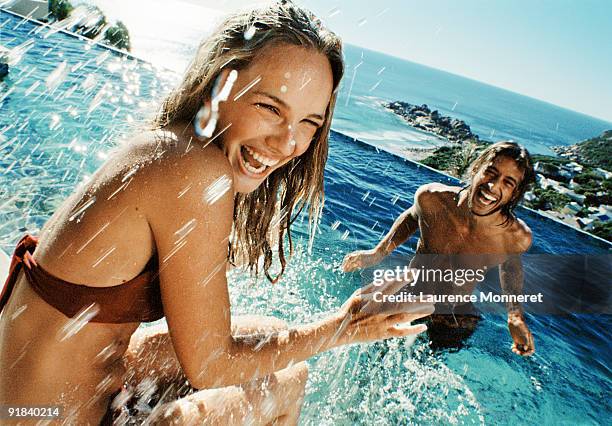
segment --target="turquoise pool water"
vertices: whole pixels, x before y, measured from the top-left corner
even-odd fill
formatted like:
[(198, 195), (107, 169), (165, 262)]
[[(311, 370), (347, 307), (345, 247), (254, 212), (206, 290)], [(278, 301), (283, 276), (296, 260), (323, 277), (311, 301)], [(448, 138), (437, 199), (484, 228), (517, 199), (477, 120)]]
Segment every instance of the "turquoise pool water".
[[(311, 359), (311, 375), (301, 421), (304, 425), (387, 424), (605, 424), (610, 416), (610, 317), (602, 315), (529, 316), (528, 320), (536, 339), (537, 355), (527, 360), (510, 353), (510, 341), (503, 315), (485, 314), (485, 319), (461, 350), (432, 352), (423, 336), (414, 341), (400, 340), (341, 348)], [(25, 230), (35, 233), (64, 198), (107, 158), (114, 146), (130, 134), (177, 78), (133, 59), (122, 58), (80, 40), (20, 20), (6, 13), (0, 13), (1, 43), (11, 48), (22, 45), (23, 55), (0, 88), (0, 248), (9, 252)], [(319, 233), (311, 253), (306, 252), (305, 227), (299, 223), (296, 232), (299, 244), (283, 283), (273, 286), (262, 280), (257, 282), (237, 272), (231, 272), (231, 292), (234, 314), (253, 313), (279, 316), (295, 323), (310, 321), (337, 307), (361, 282), (359, 275), (344, 275), (338, 270), (342, 256), (353, 249), (371, 247), (399, 213), (409, 206), (416, 187), (428, 181), (448, 181), (449, 178), (334, 132), (326, 175), (326, 206)], [(534, 253), (609, 253), (610, 245), (523, 209), (520, 214), (534, 231)], [(404, 253), (414, 252), (415, 238), (400, 250)]]

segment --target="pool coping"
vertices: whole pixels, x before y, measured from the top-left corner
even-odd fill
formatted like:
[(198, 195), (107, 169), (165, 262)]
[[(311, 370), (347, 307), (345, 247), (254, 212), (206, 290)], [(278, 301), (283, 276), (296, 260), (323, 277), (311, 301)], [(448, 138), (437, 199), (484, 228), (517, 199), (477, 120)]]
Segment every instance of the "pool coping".
[[(91, 39), (71, 31), (64, 29), (60, 29), (59, 32), (111, 51), (122, 56), (128, 57), (137, 61), (179, 76), (182, 74), (163, 66), (154, 65), (150, 62), (132, 53)], [(423, 167), (438, 174), (454, 180), (462, 181), (456, 177), (443, 172), (432, 167), (421, 163), (393, 152), (385, 150), (361, 140), (348, 135), (331, 127), (333, 131), (377, 150), (386, 152), (398, 158), (411, 163), (419, 167)], [(528, 207), (521, 205), (519, 206), (546, 219), (551, 220), (606, 244), (612, 252), (612, 242), (573, 226), (559, 219)], [(22, 15), (4, 8), (0, 7), (0, 11), (5, 12), (12, 15), (46, 27), (53, 28), (51, 24), (43, 22), (33, 18)]]

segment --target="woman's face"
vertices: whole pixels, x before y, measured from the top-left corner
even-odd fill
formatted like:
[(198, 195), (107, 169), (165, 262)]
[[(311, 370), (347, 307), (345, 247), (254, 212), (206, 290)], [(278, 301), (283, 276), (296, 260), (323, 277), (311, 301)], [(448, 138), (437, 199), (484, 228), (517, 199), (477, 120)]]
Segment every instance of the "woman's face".
[(333, 86), (332, 69), (326, 56), (311, 49), (287, 44), (280, 44), (264, 49), (247, 68), (240, 71), (227, 100), (219, 104), (219, 118), (215, 132), (224, 131), (220, 136), (222, 148), (233, 168), (235, 191), (245, 193), (253, 191), (275, 170), (306, 151), (318, 129), (323, 125)]

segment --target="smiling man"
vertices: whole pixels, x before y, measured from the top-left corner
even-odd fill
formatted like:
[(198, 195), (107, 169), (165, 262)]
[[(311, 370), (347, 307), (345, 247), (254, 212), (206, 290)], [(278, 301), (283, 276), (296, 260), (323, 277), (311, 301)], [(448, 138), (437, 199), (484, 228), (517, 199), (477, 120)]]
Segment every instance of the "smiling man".
[[(416, 272), (421, 271), (439, 272), (438, 279), (423, 282), (409, 290), (426, 294), (461, 295), (471, 294), (480, 281), (478, 271), (499, 267), (501, 287), (505, 294), (520, 295), (523, 285), (523, 272), (520, 255), (529, 249), (533, 237), (526, 224), (515, 216), (514, 210), (535, 178), (529, 152), (514, 142), (498, 142), (487, 147), (471, 165), (468, 172), (469, 184), (463, 188), (434, 183), (424, 185), (417, 190), (414, 204), (397, 219), (389, 232), (374, 249), (350, 253), (343, 261), (343, 270), (348, 271), (372, 266), (379, 263), (419, 229), (420, 235), (415, 255), (409, 266)], [(429, 322), (429, 335), (434, 347), (456, 346), (472, 333), (480, 317), (469, 304), (439, 304)], [(520, 355), (532, 355), (535, 349), (533, 337), (525, 321), (521, 306), (517, 303), (507, 303), (508, 327), (513, 340), (512, 351)], [(473, 270), (472, 279), (450, 282), (442, 278), (443, 272)]]

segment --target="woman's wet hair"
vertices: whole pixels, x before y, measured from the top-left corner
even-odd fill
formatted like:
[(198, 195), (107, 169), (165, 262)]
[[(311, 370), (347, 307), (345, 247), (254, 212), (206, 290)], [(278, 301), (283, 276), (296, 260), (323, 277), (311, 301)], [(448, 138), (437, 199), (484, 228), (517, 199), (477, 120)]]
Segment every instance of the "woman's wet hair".
[(478, 172), (484, 167), (491, 163), (500, 156), (503, 156), (512, 159), (523, 173), (523, 177), (514, 190), (511, 200), (500, 208), (501, 213), (505, 219), (502, 225), (509, 225), (515, 218), (514, 210), (522, 200), (529, 187), (535, 180), (535, 173), (529, 152), (523, 147), (515, 142), (507, 141), (500, 141), (489, 146), (484, 150), (480, 154), (470, 165), (466, 173), (465, 180), (470, 182), (469, 186)]
[[(300, 46), (320, 53), (328, 57), (333, 77), (333, 92), (326, 111), (324, 123), (317, 131), (307, 151), (275, 171), (252, 193), (235, 195), (233, 230), (229, 245), (229, 262), (247, 264), (249, 269), (257, 275), (259, 268), (258, 259), (263, 256), (263, 271), (270, 281), (276, 282), (284, 272), (286, 264), (284, 245), (285, 233), (288, 240), (290, 254), (293, 249), (291, 226), (301, 211), (308, 205), (310, 239), (312, 243), (321, 212), (324, 198), (323, 174), (328, 154), (328, 137), (339, 84), (344, 72), (341, 40), (332, 32), (323, 27), (320, 22), (312, 13), (289, 2), (280, 2), (267, 6), (236, 13), (226, 18), (213, 34), (202, 42), (180, 85), (164, 101), (153, 122), (154, 128), (160, 128), (179, 121), (192, 121), (203, 103), (210, 98), (216, 80), (223, 69), (243, 70), (264, 50), (280, 44)], [(274, 279), (269, 272), (273, 259), (273, 249), (277, 245), (281, 270)], [(279, 228), (277, 233), (272, 231), (275, 226)]]

